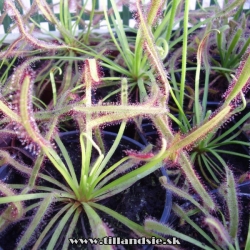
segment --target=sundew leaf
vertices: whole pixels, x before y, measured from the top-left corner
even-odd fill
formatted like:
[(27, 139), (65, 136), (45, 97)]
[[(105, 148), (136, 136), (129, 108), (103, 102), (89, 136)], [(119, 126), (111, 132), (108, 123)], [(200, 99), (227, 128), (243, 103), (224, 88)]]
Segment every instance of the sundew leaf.
[(235, 76), (229, 86), (228, 89), (223, 96), (225, 99), (223, 106), (229, 105), (233, 101), (235, 106), (236, 104), (242, 100), (241, 95), (242, 92), (246, 92), (249, 88), (250, 82), (250, 70), (249, 72), (250, 64), (250, 45), (244, 55), (242, 60), (236, 72)]
[(222, 224), (220, 221), (215, 218), (211, 216), (209, 216), (205, 218), (205, 222), (209, 227), (211, 232), (215, 238), (217, 242), (218, 245), (223, 247), (231, 244), (231, 239), (226, 229)]
[(29, 69), (24, 69), (20, 78), (20, 84), (21, 88), (19, 110), (22, 123), (27, 133), (32, 140), (32, 143), (35, 143), (41, 147), (51, 161), (58, 170), (63, 176), (67, 182), (69, 186), (73, 189), (75, 194), (78, 195), (78, 183), (75, 183), (69, 173), (68, 170), (58, 155), (53, 149), (51, 144), (41, 135), (38, 127), (33, 116), (31, 98), (33, 79), (32, 80), (33, 74)]
[(49, 146), (49, 142), (48, 142), (40, 135), (39, 130), (34, 120), (32, 113), (32, 104), (31, 100), (32, 90), (32, 86), (33, 76), (34, 72), (30, 71), (32, 70), (28, 68), (23, 70), (25, 71), (21, 72), (23, 73), (20, 77), (20, 84), (21, 88), (20, 97), (20, 103), (19, 110), (22, 123), (28, 134), (32, 139), (34, 143), (36, 143), (40, 146), (47, 147)]
[[(172, 208), (175, 213), (180, 217), (186, 221), (188, 223), (197, 231), (211, 244), (214, 245), (214, 240), (207, 235), (205, 231), (202, 230), (200, 226), (199, 226), (188, 216), (186, 211), (184, 211), (181, 207), (174, 203)], [(220, 250), (221, 249), (217, 246), (214, 246), (216, 250)]]
[[(84, 202), (83, 203), (84, 209), (87, 215), (89, 220), (92, 233), (93, 234), (93, 238), (97, 238), (101, 239), (106, 237), (111, 236), (111, 232), (107, 225), (106, 225), (100, 217), (90, 205)], [(95, 249), (104, 250), (111, 250), (114, 248), (110, 245), (97, 245), (97, 248)]]
[(230, 236), (234, 239), (236, 238), (238, 233), (239, 217), (239, 205), (237, 195), (236, 185), (232, 171), (226, 166), (225, 165), (226, 177), (225, 183), (222, 184), (219, 190), (221, 194), (225, 199), (227, 204), (229, 215), (229, 230)]
[(170, 184), (165, 176), (161, 176), (163, 177), (160, 177), (160, 181), (163, 186), (167, 189), (170, 190), (175, 193), (180, 197), (190, 201), (192, 203), (198, 208), (205, 214), (208, 215), (208, 211), (203, 207), (190, 195), (186, 192), (178, 188), (173, 185)]
[[(13, 2), (9, 0), (5, 0), (4, 5), (4, 7), (8, 13), (10, 17), (14, 19), (14, 20), (17, 24), (19, 31), (22, 37), (26, 39), (28, 43), (37, 48), (48, 50), (55, 50), (64, 48), (64, 49), (68, 47), (65, 45), (58, 45), (50, 43), (45, 42), (37, 39), (28, 33), (23, 22), (23, 20), (20, 13), (19, 12), (16, 8)], [(40, 2), (41, 1), (37, 0), (38, 5)], [(44, 2), (46, 1), (40, 0)], [(60, 27), (59, 24), (58, 27)]]
[[(22, 199), (18, 200), (10, 200), (11, 203), (9, 205), (1, 214), (0, 219), (0, 231), (4, 230), (9, 224), (15, 221), (16, 221), (22, 217), (24, 213), (24, 208), (22, 203)], [(0, 198), (0, 199), (5, 200), (5, 198), (8, 197), (14, 196), (17, 194), (12, 189), (7, 186), (9, 185), (7, 185), (1, 181), (0, 182), (0, 191), (2, 195), (3, 193), (6, 197), (4, 197)], [(4, 201), (3, 201), (2, 203), (8, 203)], [(1, 205), (1, 201), (0, 200), (0, 203)]]
[(159, 75), (160, 78), (164, 85), (165, 89), (165, 94), (168, 100), (168, 98), (170, 89), (169, 84), (169, 82), (167, 78), (167, 74), (165, 70), (162, 62), (154, 44), (154, 40), (153, 35), (146, 21), (141, 9), (140, 2), (141, 1), (136, 1), (137, 7), (140, 23), (140, 29), (141, 29), (145, 39), (145, 47), (150, 59), (152, 60), (152, 65), (155, 69)]
[(75, 202), (67, 211), (62, 218), (61, 218), (59, 223), (53, 234), (49, 243), (47, 247), (47, 249), (55, 249), (55, 246), (57, 242), (59, 237), (60, 237), (61, 233), (63, 230), (67, 225), (68, 221), (69, 221), (71, 216), (76, 212), (76, 210), (80, 205), (80, 203), (79, 202)]
[(21, 249), (25, 247), (30, 240), (32, 235), (35, 231), (36, 230), (38, 225), (41, 223), (43, 218), (48, 211), (49, 208), (53, 200), (54, 196), (53, 192), (52, 194), (48, 194), (48, 196), (44, 198), (44, 199), (39, 206), (38, 211), (37, 209), (35, 217), (32, 220), (24, 234), (21, 239), (18, 245), (17, 249)]
[(199, 241), (184, 234), (180, 233), (177, 231), (171, 228), (167, 225), (164, 225), (151, 219), (146, 219), (144, 225), (145, 225), (145, 229), (151, 231), (159, 233), (165, 235), (169, 235), (177, 238), (191, 243), (201, 248), (201, 249), (212, 250), (214, 249), (207, 246)]
[(47, 233), (51, 230), (53, 226), (63, 213), (67, 211), (72, 205), (73, 204), (68, 203), (68, 204), (64, 206), (64, 207), (60, 209), (58, 213), (52, 218), (51, 218), (49, 222), (43, 231), (39, 236), (39, 238), (38, 238), (33, 246), (32, 250), (34, 250), (39, 249), (40, 245), (44, 239)]
[(65, 239), (64, 241), (62, 250), (67, 250), (69, 249), (69, 245), (70, 243), (69, 238), (72, 238), (72, 236), (74, 232), (76, 229), (78, 220), (82, 212), (82, 207), (78, 207), (75, 213), (74, 214), (73, 218), (65, 235)]
[(130, 220), (126, 217), (107, 207), (97, 203), (91, 202), (87, 203), (92, 207), (100, 210), (111, 216), (122, 223), (123, 224), (128, 227), (139, 235), (153, 236), (164, 239), (160, 236), (154, 233), (149, 232), (144, 229), (143, 226), (140, 225)]

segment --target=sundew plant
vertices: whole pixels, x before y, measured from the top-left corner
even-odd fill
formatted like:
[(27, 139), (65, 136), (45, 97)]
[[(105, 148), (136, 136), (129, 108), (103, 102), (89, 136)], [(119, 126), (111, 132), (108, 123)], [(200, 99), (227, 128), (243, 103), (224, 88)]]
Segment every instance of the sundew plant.
[[(164, 27), (159, 24), (168, 18), (172, 30), (175, 14), (180, 1), (169, 1), (165, 15), (160, 15), (165, 1), (153, 1), (145, 7), (140, 0), (135, 3), (135, 16), (138, 23), (135, 47), (120, 41), (125, 37), (124, 28), (120, 29), (117, 38), (111, 34), (107, 43), (117, 47), (126, 64), (118, 64), (112, 61), (112, 55), (105, 54), (107, 44), (101, 42), (100, 37), (94, 37), (95, 43), (92, 43), (91, 25), (88, 25), (80, 40), (75, 39), (71, 21), (80, 22), (80, 18), (69, 16), (68, 1), (60, 1), (61, 12), (58, 20), (46, 1), (35, 0), (37, 7), (50, 23), (55, 24), (62, 35), (62, 39), (50, 42), (37, 39), (30, 34), (14, 2), (8, 0), (4, 2), (5, 12), (15, 21), (21, 36), (0, 53), (2, 67), (8, 69), (1, 78), (0, 106), (1, 114), (1, 135), (12, 139), (12, 145), (0, 148), (0, 161), (2, 166), (8, 165), (22, 176), (22, 183), (10, 182), (6, 179), (0, 180), (1, 206), (0, 228), (2, 235), (12, 226), (24, 220), (23, 232), (16, 239), (16, 249), (42, 249), (69, 248), (69, 239), (75, 235), (77, 225), (82, 222), (81, 235), (87, 229), (89, 236), (96, 238), (114, 236), (112, 231), (102, 217), (100, 212), (107, 214), (126, 226), (138, 236), (157, 237), (164, 239), (164, 235), (174, 236), (203, 249), (240, 249), (238, 235), (239, 231), (240, 217), (235, 177), (226, 163), (222, 160), (224, 179), (218, 190), (225, 199), (226, 208), (220, 208), (197, 172), (190, 157), (192, 149), (212, 135), (225, 123), (246, 107), (245, 95), (250, 87), (250, 46), (246, 49), (239, 65), (221, 101), (221, 105), (215, 112), (202, 114), (198, 92), (203, 47), (207, 37), (201, 39), (197, 54), (197, 71), (194, 108), (195, 114), (193, 127), (184, 113), (184, 83), (182, 79), (179, 91), (173, 85), (164, 65), (171, 38), (169, 28), (165, 37), (160, 39), (164, 46), (159, 46), (156, 24), (158, 20), (160, 34)], [(161, 185), (188, 201), (194, 206), (187, 212), (177, 204), (173, 204), (173, 212), (183, 220), (190, 224), (202, 236), (200, 241), (179, 232), (148, 217), (143, 226), (105, 206), (104, 200), (123, 191), (163, 166), (168, 170), (173, 166), (177, 166), (181, 174), (192, 189), (192, 193), (170, 182), (164, 177), (160, 178)], [(146, 116), (157, 129), (160, 143), (156, 148), (150, 145), (140, 152), (126, 150), (126, 156), (109, 165), (121, 140), (127, 123), (134, 122), (139, 126)], [(69, 154), (59, 135), (59, 131), (73, 129), (79, 129), (80, 156), (81, 160), (80, 165), (73, 165), (73, 156)], [(119, 130), (111, 148), (106, 150), (102, 136), (103, 126), (109, 126), (119, 123)], [(103, 14), (108, 22), (108, 28), (111, 32), (112, 25), (109, 19), (116, 24), (114, 14), (118, 22), (115, 31), (119, 30), (119, 18), (115, 2), (111, 1), (114, 15), (105, 10)], [(188, 0), (184, 7), (183, 58), (187, 57), (187, 44)], [(210, 21), (219, 18), (239, 6), (242, 2), (236, 1), (218, 12), (211, 14)], [(189, 218), (192, 213), (204, 215), (205, 230)], [(169, 102), (172, 97), (178, 109), (178, 118), (170, 113)], [(118, 73), (118, 76), (104, 77), (100, 65)], [(137, 84), (140, 94), (138, 100), (130, 100), (130, 95)], [(49, 85), (52, 93), (49, 101), (45, 102), (41, 97)], [(112, 89), (99, 96), (97, 90), (117, 86), (116, 92)], [(110, 96), (119, 92), (119, 102), (110, 102)], [(96, 249), (112, 249), (116, 246), (96, 245)], [(179, 132), (173, 129), (173, 121), (179, 125)], [(194, 197), (193, 192), (199, 197), (199, 203)], [(79, 15), (86, 11), (83, 5)], [(183, 78), (187, 69), (183, 65)], [(30, 18), (35, 8), (32, 4)], [(249, 238), (246, 243), (246, 250), (250, 243)], [(94, 17), (94, 9), (89, 16)], [(49, 169), (45, 165), (51, 163)]]

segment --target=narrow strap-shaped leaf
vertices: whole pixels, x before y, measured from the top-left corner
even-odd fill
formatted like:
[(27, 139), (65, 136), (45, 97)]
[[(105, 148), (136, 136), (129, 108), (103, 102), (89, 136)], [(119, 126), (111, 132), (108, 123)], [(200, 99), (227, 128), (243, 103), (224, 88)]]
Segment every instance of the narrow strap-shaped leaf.
[(32, 92), (32, 83), (33, 79), (32, 78), (34, 73), (30, 70), (29, 69), (25, 69), (22, 76), (20, 76), (21, 80), (20, 81), (21, 88), (20, 97), (20, 103), (19, 110), (22, 123), (22, 124), (26, 130), (26, 131), (31, 138), (36, 143), (41, 147), (47, 147), (49, 146), (49, 142), (44, 139), (41, 135), (33, 117), (32, 110), (32, 104), (31, 100)]
[(77, 183), (78, 183), (74, 167), (72, 163), (71, 159), (67, 150), (61, 140), (59, 136), (56, 136), (55, 138), (55, 142), (56, 141), (58, 146), (60, 149), (65, 160), (67, 164), (71, 175), (74, 182)]
[(216, 248), (215, 249), (219, 250), (221, 249), (217, 246), (215, 246), (215, 244), (214, 240), (209, 237), (205, 231), (201, 229), (201, 227), (196, 224), (192, 219), (190, 219), (186, 212), (179, 206), (177, 204), (173, 204), (172, 210), (180, 217), (186, 221), (197, 231), (212, 245)]
[(29, 69), (25, 69), (22, 76), (20, 80), (21, 84), (20, 103), (19, 109), (21, 118), (22, 124), (26, 130), (32, 141), (41, 147), (54, 165), (63, 176), (76, 194), (78, 193), (77, 188), (77, 184), (72, 181), (72, 177), (70, 176), (68, 171), (61, 159), (53, 149), (49, 142), (45, 140), (43, 136), (40, 133), (32, 113), (32, 105), (31, 101), (32, 87), (32, 73)]
[(63, 217), (61, 218), (59, 223), (53, 234), (49, 243), (47, 247), (47, 250), (54, 249), (58, 239), (60, 237), (61, 233), (63, 230), (67, 225), (69, 219), (75, 211), (80, 205), (79, 202), (75, 202), (67, 211)]
[[(209, 216), (205, 218), (205, 222), (209, 227), (211, 232), (215, 238), (217, 242), (218, 245), (223, 247), (230, 246), (231, 244), (232, 239), (231, 239), (229, 234), (228, 232), (221, 222), (217, 219), (211, 216)], [(228, 248), (231, 249), (233, 248)]]
[(162, 239), (164, 238), (154, 233), (149, 232), (144, 229), (143, 226), (140, 225), (130, 220), (125, 216), (122, 215), (107, 207), (97, 203), (89, 202), (88, 204), (92, 207), (96, 208), (102, 211), (111, 216), (125, 225), (135, 232), (140, 235), (154, 236)]
[[(92, 233), (93, 237), (95, 238), (99, 238), (100, 240), (111, 235), (111, 232), (107, 225), (104, 223), (100, 217), (90, 205), (86, 203), (82, 203), (84, 207), (84, 209), (87, 215), (89, 220)], [(96, 249), (103, 250), (111, 250), (114, 248), (110, 245), (98, 245), (97, 244)]]
[(73, 233), (74, 233), (77, 227), (77, 223), (80, 215), (81, 215), (82, 209), (81, 207), (78, 207), (74, 214), (73, 218), (65, 235), (65, 239), (64, 241), (62, 250), (68, 250), (69, 248), (69, 243), (70, 243), (69, 239), (72, 238)]
[(243, 57), (243, 59), (240, 64), (236, 72), (235, 79), (234, 77), (228, 89), (224, 95), (225, 99), (225, 101), (223, 105), (224, 106), (228, 105), (233, 101), (236, 103), (240, 101), (241, 101), (241, 97), (240, 93), (242, 92), (246, 92), (249, 88), (250, 82), (250, 70), (249, 72), (250, 64), (250, 45)]
[(214, 248), (211, 248), (207, 246), (199, 241), (184, 234), (180, 233), (175, 230), (171, 228), (167, 225), (164, 225), (151, 219), (146, 219), (144, 225), (145, 225), (145, 229), (148, 230), (152, 231), (165, 235), (170, 235), (177, 238), (191, 243), (196, 246), (200, 247), (202, 249), (210, 250), (214, 250)]
[(237, 49), (234, 47), (236, 47), (239, 40), (243, 31), (241, 28), (239, 28), (234, 35), (232, 40), (228, 48), (227, 52), (225, 56), (225, 62), (232, 61), (229, 59), (233, 56), (231, 54), (234, 49)]
[(23, 249), (30, 240), (32, 235), (35, 231), (37, 228), (37, 227), (41, 222), (46, 213), (48, 213), (49, 205), (50, 207), (52, 200), (53, 202), (54, 194), (52, 193), (50, 194), (48, 194), (48, 196), (44, 198), (44, 199), (39, 206), (38, 211), (37, 209), (36, 214), (33, 218), (27, 229), (19, 242), (17, 248), (15, 249)]
[(208, 211), (203, 207), (190, 195), (186, 192), (170, 184), (165, 176), (161, 176), (163, 177), (160, 177), (160, 181), (163, 186), (167, 189), (173, 191), (171, 192), (175, 193), (182, 198), (183, 198), (190, 201), (192, 203), (198, 208), (205, 214), (208, 215)]
[(197, 128), (196, 128), (188, 134), (185, 136), (181, 136), (181, 139), (177, 140), (177, 138), (173, 140), (173, 142), (171, 145), (171, 150), (177, 152), (179, 148), (183, 148), (194, 145), (197, 141), (202, 140), (208, 133), (212, 131), (216, 128), (222, 125), (222, 123), (226, 121), (230, 116), (230, 111), (233, 109), (229, 106), (228, 106), (224, 108), (223, 108), (218, 111), (206, 122)]
[(33, 245), (32, 250), (38, 250), (42, 241), (43, 241), (46, 235), (51, 229), (56, 222), (63, 213), (69, 209), (72, 205), (73, 204), (69, 203), (66, 205), (57, 212), (52, 219), (50, 219), (49, 223), (47, 225), (41, 234), (40, 234), (38, 239), (37, 239), (35, 244)]
[(164, 84), (165, 90), (165, 94), (168, 100), (169, 92), (169, 82), (167, 78), (167, 74), (164, 68), (162, 61), (161, 61), (155, 46), (154, 44), (154, 40), (153, 35), (150, 29), (149, 28), (141, 9), (140, 2), (141, 1), (137, 0), (136, 2), (140, 23), (140, 29), (141, 29), (144, 36), (145, 42), (145, 47), (148, 54), (152, 61), (152, 65), (156, 70), (159, 75), (159, 76)]
[(12, 119), (10, 120), (17, 122), (21, 122), (21, 120), (19, 116), (7, 106), (4, 102), (0, 100), (0, 108), (3, 113), (10, 118)]
[(239, 207), (237, 195), (236, 185), (234, 177), (232, 172), (226, 165), (225, 167), (226, 175), (226, 179), (225, 183), (223, 183), (220, 189), (219, 188), (220, 192), (225, 199), (227, 204), (229, 215), (229, 230), (230, 236), (234, 239), (236, 238), (238, 233), (239, 217)]

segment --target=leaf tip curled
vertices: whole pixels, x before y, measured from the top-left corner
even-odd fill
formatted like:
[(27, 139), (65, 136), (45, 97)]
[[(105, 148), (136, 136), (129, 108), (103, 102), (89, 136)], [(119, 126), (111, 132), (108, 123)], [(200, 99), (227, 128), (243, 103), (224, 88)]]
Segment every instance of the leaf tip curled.
[(218, 245), (222, 247), (228, 246), (232, 241), (228, 232), (219, 220), (213, 217), (209, 216), (210, 217), (206, 217), (204, 222), (207, 224), (211, 231), (211, 232), (215, 238)]
[(86, 60), (85, 61), (84, 74), (85, 82), (87, 79), (85, 78), (91, 78), (91, 80), (94, 85), (98, 85), (100, 82), (101, 71), (96, 59), (88, 59)]
[[(7, 207), (3, 211), (2, 210), (0, 215), (1, 219), (0, 221), (1, 227), (1, 232), (10, 224), (17, 221), (22, 218), (24, 214), (24, 210), (23, 203), (22, 201), (18, 201), (16, 202), (10, 202)], [(0, 181), (0, 191), (1, 195), (8, 197), (17, 195), (17, 193), (7, 185), (4, 182)]]

